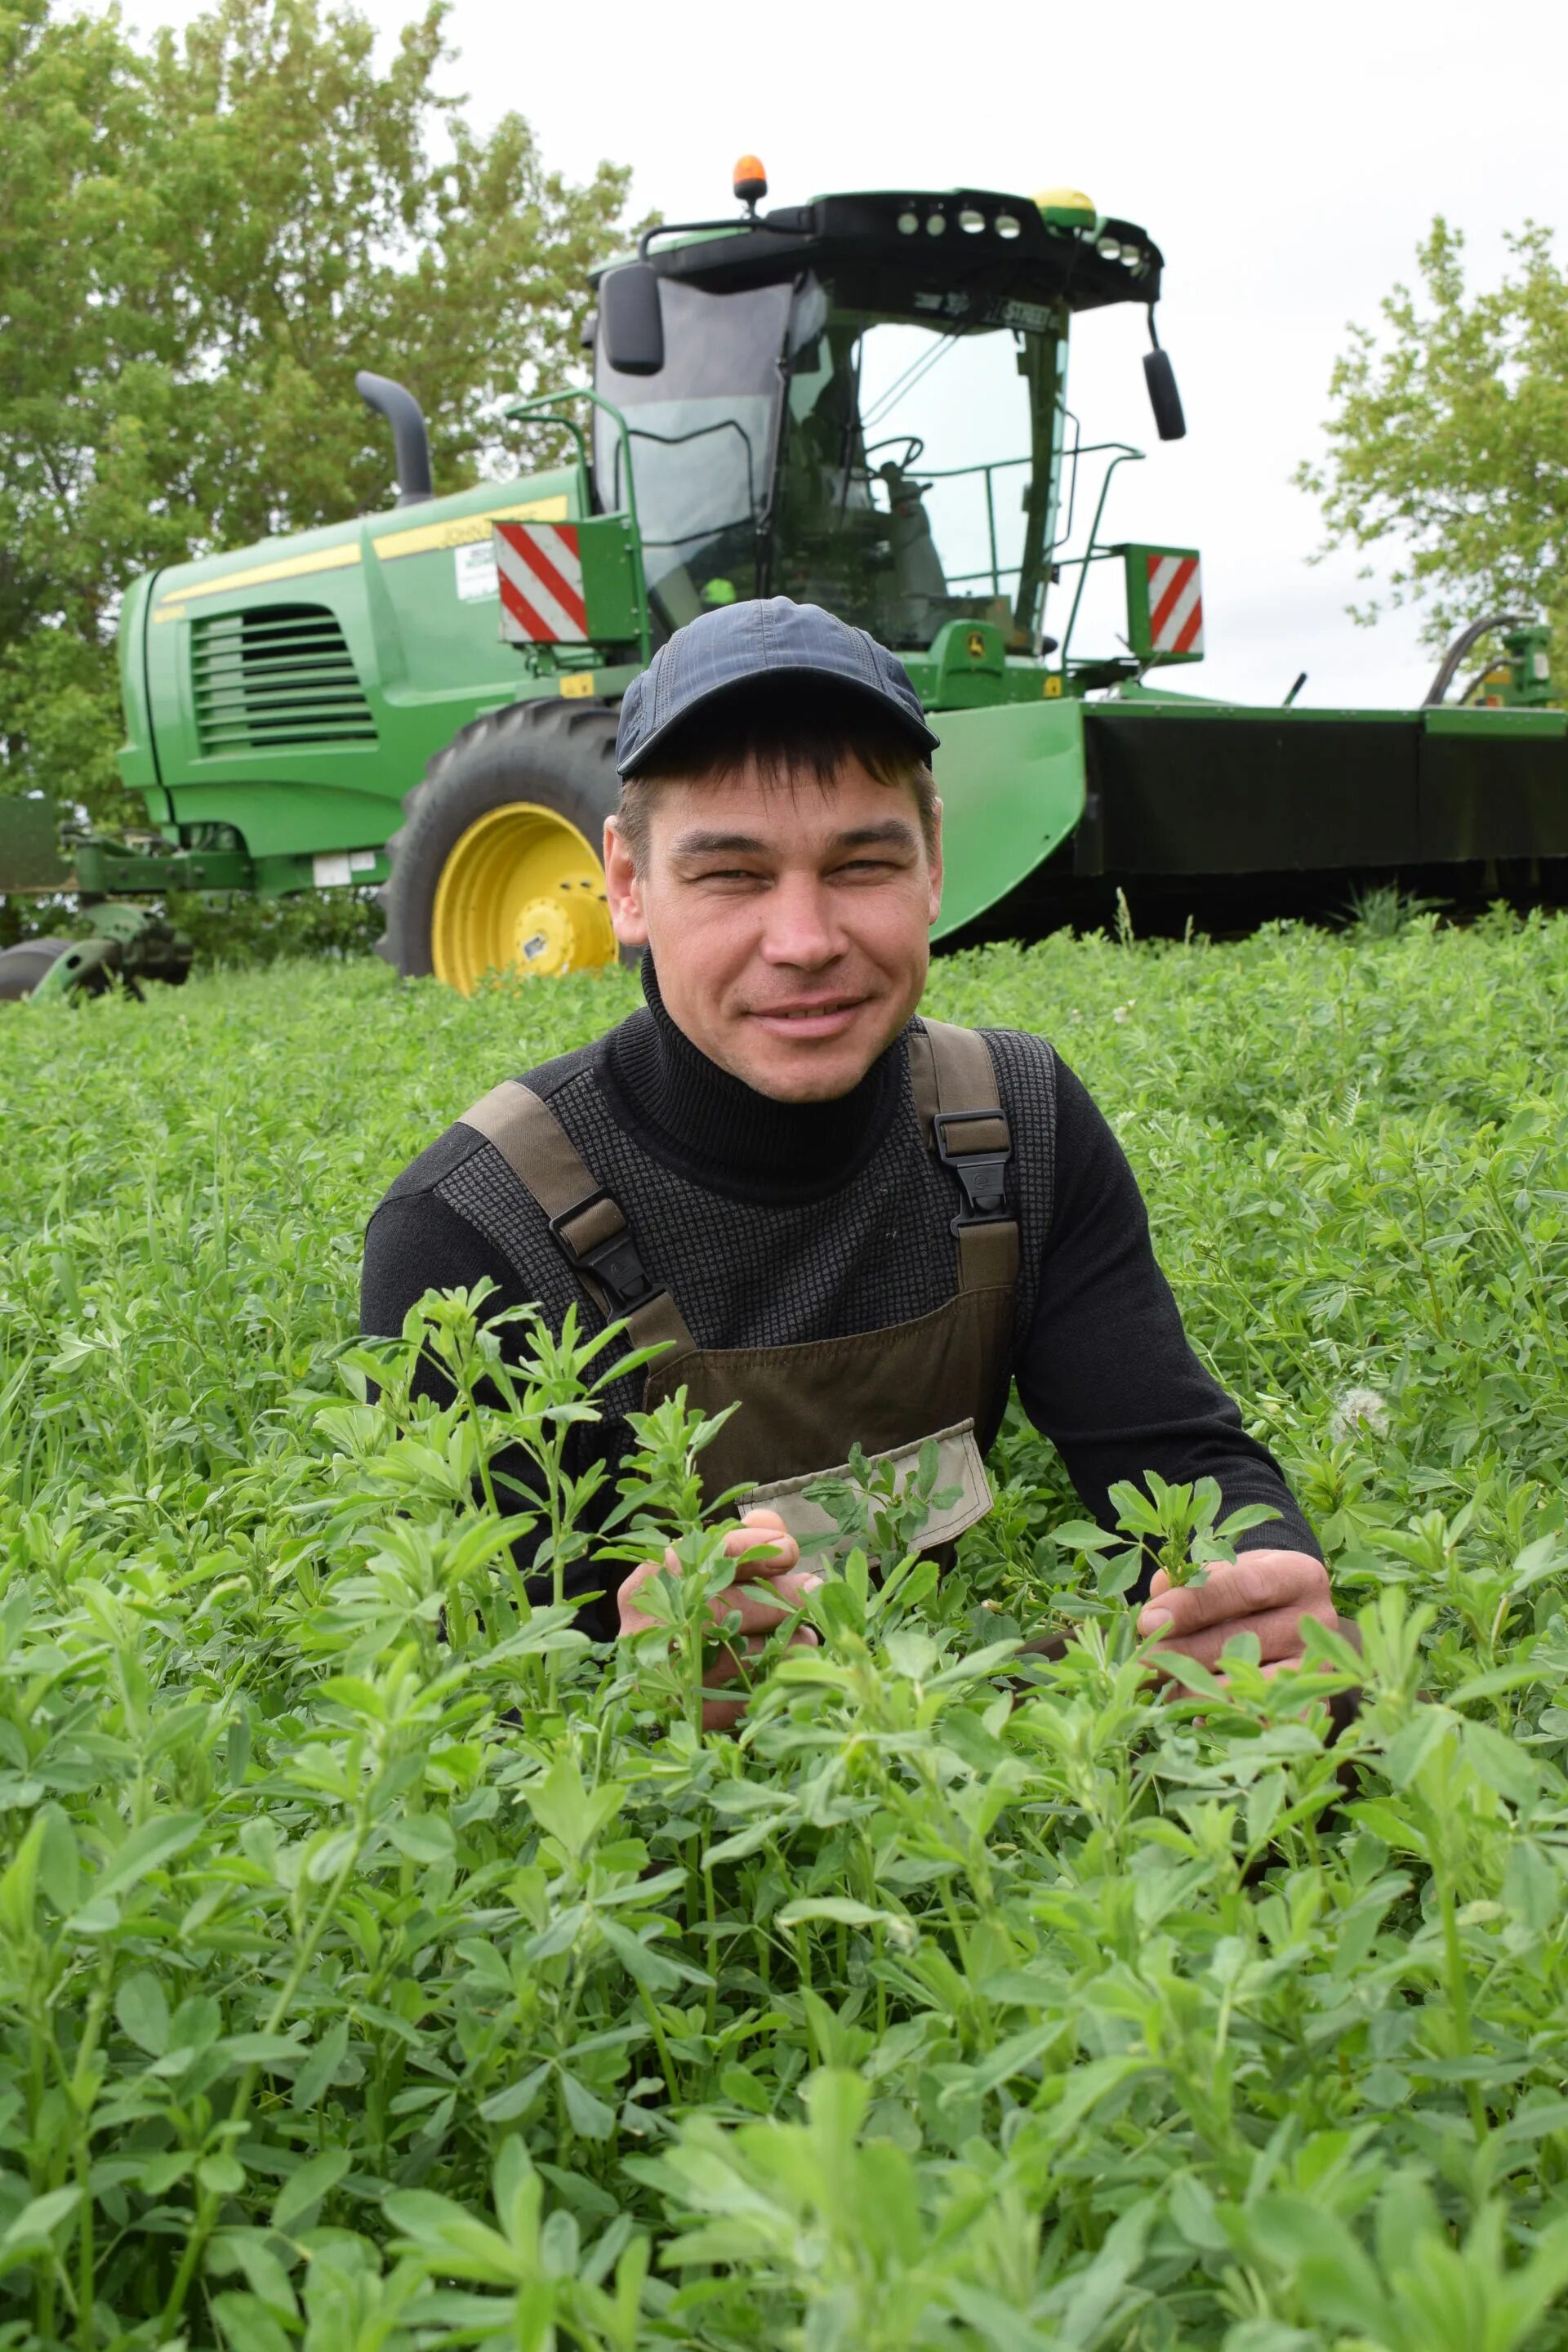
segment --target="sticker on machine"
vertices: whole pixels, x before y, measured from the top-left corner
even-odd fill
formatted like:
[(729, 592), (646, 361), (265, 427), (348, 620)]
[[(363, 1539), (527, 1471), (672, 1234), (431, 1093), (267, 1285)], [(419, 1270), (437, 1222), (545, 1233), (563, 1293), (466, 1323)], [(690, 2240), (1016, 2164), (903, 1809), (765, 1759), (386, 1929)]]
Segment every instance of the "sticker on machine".
[(453, 550), (457, 596), (463, 602), (489, 600), (499, 597), (499, 579), (491, 542), (488, 540), (457, 547)]
[(1154, 653), (1200, 656), (1204, 650), (1201, 565), (1196, 554), (1151, 551), (1147, 557), (1148, 602), (1150, 639)]

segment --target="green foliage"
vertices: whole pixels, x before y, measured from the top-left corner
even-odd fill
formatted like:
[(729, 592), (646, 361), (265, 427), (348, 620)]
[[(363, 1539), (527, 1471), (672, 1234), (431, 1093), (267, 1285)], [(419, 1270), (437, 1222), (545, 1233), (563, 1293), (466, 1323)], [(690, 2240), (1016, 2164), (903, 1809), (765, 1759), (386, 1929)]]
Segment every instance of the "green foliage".
[[(371, 954), (384, 933), (384, 917), (371, 888), (354, 887), (294, 893), (285, 898), (264, 899), (239, 894), (171, 892), (142, 902), (153, 905), (193, 940), (195, 971), (252, 969), (291, 959), (354, 957)], [(32, 937), (91, 937), (96, 911), (72, 898), (51, 899), (0, 894), (0, 947)]]
[(1109, 1490), (1118, 1528), (1133, 1539), (1130, 1548), (1116, 1553), (1114, 1535), (1088, 1524), (1057, 1531), (1058, 1543), (1068, 1536), (1079, 1551), (1111, 1553), (1097, 1580), (1101, 1593), (1124, 1593), (1131, 1589), (1146, 1554), (1152, 1568), (1163, 1572), (1173, 1586), (1198, 1580), (1211, 1565), (1235, 1562), (1235, 1540), (1246, 1530), (1280, 1516), (1271, 1506), (1247, 1506), (1220, 1519), (1223, 1498), (1218, 1483), (1209, 1476), (1192, 1483), (1171, 1484), (1150, 1469), (1142, 1486), (1131, 1480), (1117, 1481)]
[(16, 0), (0, 24), (0, 789), (41, 788), (104, 814), (113, 806), (119, 721), (111, 637), (121, 593), (135, 573), (214, 549), (341, 519), (388, 502), (392, 455), (386, 429), (353, 393), (356, 366), (406, 381), (427, 411), (437, 485), (448, 489), (516, 464), (529, 444), (498, 418), (500, 403), (573, 360), (589, 267), (614, 246), (627, 174), (606, 164), (581, 189), (545, 170), (526, 121), (509, 113), (482, 139), (436, 84), (446, 61), (441, 0), (407, 26), (384, 69), (375, 64), (369, 19), (317, 0), (222, 0), (179, 40), (166, 31), (139, 47), (112, 14), (73, 13), (51, 0)]
[[(964, 2352), (1542, 2352), (1562, 2342), (1568, 2279), (1568, 922), (1498, 917), (1459, 934), (1418, 915), (1391, 938), (1276, 930), (1225, 950), (1055, 940), (942, 963), (931, 1009), (1052, 1034), (1120, 1126), (1189, 1323), (1314, 1512), (1366, 1655), (1323, 1633), (1289, 1696), (1238, 1647), (1194, 1700), (1163, 1699), (1047, 1448), (1016, 1421), (997, 1445), (998, 1507), (940, 1582), (917, 1567), (875, 1581), (865, 1551), (908, 1538), (890, 1496), (839, 1497), (850, 1549), (809, 1602), (821, 1643), (767, 1659), (742, 1739), (700, 1733), (693, 1589), (728, 1576), (693, 1511), (692, 1430), (656, 1413), (622, 1499), (619, 1547), (684, 1546), (668, 1622), (614, 1656), (523, 1593), (506, 1541), (522, 1516), (552, 1570), (584, 1542), (560, 1444), (618, 1347), (537, 1330), (509, 1379), (464, 1298), (431, 1301), (393, 1348), (349, 1340), (363, 1218), (390, 1175), (490, 1082), (598, 1033), (633, 997), (622, 972), (459, 999), (365, 962), (211, 978), (133, 1003), (16, 1009), (5, 1025), (0, 1302), (0, 2342), (404, 2352), (443, 2345)], [(471, 1401), (440, 1413), (408, 1398), (420, 1330)], [(1169, 1490), (1152, 1508), (1171, 1544), (1212, 1527), (1208, 1496)], [(514, 1444), (533, 1454), (542, 1500), (500, 1491), (489, 1465)], [(1364, 1675), (1364, 1706), (1338, 1748), (1325, 1745), (1326, 1699)], [(1019, 1654), (1022, 1638), (1077, 1630), (1058, 1662)]]
[[(1513, 266), (1495, 289), (1473, 293), (1465, 282), (1463, 235), (1438, 217), (1418, 252), (1419, 293), (1399, 284), (1384, 301), (1384, 339), (1358, 327), (1331, 379), (1327, 458), (1300, 467), (1296, 480), (1321, 499), (1331, 543), (1395, 555), (1387, 585), (1388, 604), (1428, 603), (1427, 635), (1436, 644), (1488, 611), (1547, 611), (1561, 643), (1568, 644), (1568, 278), (1552, 254), (1551, 232), (1532, 223), (1507, 241)], [(1373, 621), (1380, 607), (1372, 600), (1355, 616)]]

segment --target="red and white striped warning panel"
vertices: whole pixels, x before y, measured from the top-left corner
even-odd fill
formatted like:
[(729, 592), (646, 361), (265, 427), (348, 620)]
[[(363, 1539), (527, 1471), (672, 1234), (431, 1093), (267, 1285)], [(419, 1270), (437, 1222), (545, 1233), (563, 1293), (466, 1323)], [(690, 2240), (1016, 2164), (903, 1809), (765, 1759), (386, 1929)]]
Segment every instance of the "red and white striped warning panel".
[(509, 642), (575, 644), (587, 642), (588, 631), (578, 532), (571, 523), (496, 522), (492, 527), (501, 608), (500, 635)]
[(1152, 552), (1147, 556), (1148, 602), (1151, 643), (1153, 652), (1178, 655), (1197, 655), (1203, 652), (1203, 615), (1200, 562), (1198, 556)]

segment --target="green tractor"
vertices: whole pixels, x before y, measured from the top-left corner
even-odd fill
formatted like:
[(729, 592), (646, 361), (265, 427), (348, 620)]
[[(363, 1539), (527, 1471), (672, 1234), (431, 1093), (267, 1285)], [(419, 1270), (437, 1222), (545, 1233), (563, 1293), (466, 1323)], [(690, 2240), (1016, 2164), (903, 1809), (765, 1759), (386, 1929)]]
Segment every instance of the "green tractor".
[[(1456, 644), (1420, 709), (1358, 712), (1205, 702), (1167, 681), (1205, 650), (1198, 552), (1104, 537), (1109, 489), (1135, 448), (1083, 442), (1066, 402), (1068, 331), (1076, 314), (1135, 303), (1149, 315), (1148, 386), (1161, 438), (1185, 431), (1173, 373), (1153, 330), (1163, 260), (1146, 233), (1066, 189), (1031, 199), (978, 191), (836, 194), (763, 213), (761, 165), (737, 167), (738, 215), (659, 228), (597, 276), (590, 385), (519, 403), (512, 415), (558, 424), (565, 459), (554, 471), (435, 498), (421, 412), (403, 387), (364, 373), (358, 388), (391, 424), (399, 490), (396, 509), (148, 574), (126, 595), (120, 640), (127, 736), (121, 769), (153, 828), (138, 839), (57, 835), (58, 814), (40, 800), (0, 803), (0, 889), (74, 889), (99, 914), (93, 940), (35, 942), (0, 956), (0, 993), (68, 994), (120, 974), (182, 977), (189, 952), (162, 919), (132, 902), (174, 887), (265, 894), (377, 883), (390, 962), (469, 992), (488, 972), (567, 973), (615, 960), (597, 845), (615, 795), (616, 702), (658, 644), (712, 603), (781, 593), (826, 604), (895, 648), (939, 726), (948, 879), (940, 937), (1030, 936), (1062, 921), (1105, 921), (1122, 890), (1148, 929), (1342, 906), (1355, 885), (1389, 877), (1457, 899), (1556, 894), (1568, 875), (1568, 714), (1552, 708), (1545, 632), (1528, 615), (1486, 615)], [(1126, 627), (1110, 650), (1080, 651), (1076, 625), (1094, 566), (1123, 578)], [(1456, 701), (1448, 698), (1469, 646), (1496, 649)]]

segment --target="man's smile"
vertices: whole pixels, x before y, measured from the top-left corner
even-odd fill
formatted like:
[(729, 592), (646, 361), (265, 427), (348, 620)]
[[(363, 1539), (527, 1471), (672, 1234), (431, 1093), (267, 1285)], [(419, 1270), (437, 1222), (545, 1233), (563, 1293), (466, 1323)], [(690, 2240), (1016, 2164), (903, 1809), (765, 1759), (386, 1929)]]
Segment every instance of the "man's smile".
[(807, 1001), (796, 1000), (775, 1005), (753, 1008), (746, 1017), (766, 1028), (796, 1035), (826, 1036), (838, 1034), (868, 1001), (863, 996), (835, 995)]

